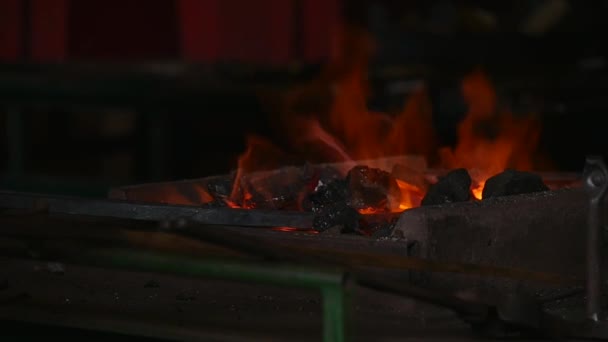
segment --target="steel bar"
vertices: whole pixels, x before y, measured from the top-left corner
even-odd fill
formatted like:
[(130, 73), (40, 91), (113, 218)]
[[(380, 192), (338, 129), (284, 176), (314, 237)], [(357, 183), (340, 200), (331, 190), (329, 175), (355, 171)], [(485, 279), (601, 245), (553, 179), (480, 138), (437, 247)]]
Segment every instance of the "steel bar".
[[(0, 236), (25, 240), (43, 241), (45, 245), (35, 244), (40, 248), (50, 246), (50, 242), (63, 240), (78, 241), (76, 245), (82, 245), (86, 241), (97, 244), (121, 244), (128, 243), (129, 246), (149, 249), (154, 248), (183, 253), (199, 254), (196, 242), (200, 241), (250, 255), (278, 260), (320, 265), (334, 265), (342, 267), (372, 267), (382, 269), (388, 272), (418, 271), (447, 273), (541, 282), (547, 284), (582, 284), (582, 281), (547, 272), (535, 272), (523, 269), (497, 267), (468, 263), (442, 262), (407, 256), (407, 244), (396, 241), (374, 241), (364, 238), (335, 237), (327, 238), (305, 234), (276, 232), (257, 229), (244, 229), (240, 227), (213, 226), (194, 224), (174, 228), (169, 231), (163, 231), (165, 238), (161, 241), (159, 232), (149, 232), (158, 228), (153, 224), (134, 224), (135, 222), (113, 220), (109, 221), (88, 219), (75, 215), (51, 217), (43, 215), (8, 216), (0, 217)], [(57, 251), (50, 250), (45, 252), (52, 254)]]
[(50, 213), (80, 215), (117, 218), (139, 220), (165, 222), (193, 222), (210, 225), (229, 225), (247, 227), (283, 227), (283, 226), (308, 229), (312, 227), (312, 214), (299, 212), (260, 210), (252, 210), (229, 208), (202, 208), (194, 206), (167, 205), (134, 203), (121, 201), (101, 200), (72, 197), (49, 196), (36, 194), (9, 192), (0, 192), (0, 208), (21, 209), (44, 209)]
[(587, 317), (595, 322), (599, 320), (602, 306), (601, 299), (601, 265), (602, 225), (602, 208), (603, 202), (608, 186), (608, 170), (602, 158), (591, 156), (586, 159), (585, 176), (585, 187), (588, 192), (590, 197), (587, 238)]
[(409, 270), (431, 272), (461, 274), (539, 282), (547, 284), (576, 285), (580, 283), (579, 279), (556, 273), (529, 270), (512, 267), (499, 267), (492, 265), (482, 265), (469, 263), (429, 260), (421, 258), (406, 256), (392, 252), (383, 252), (361, 249), (356, 251), (337, 248), (325, 248), (315, 247), (314, 244), (296, 243), (238, 232), (236, 229), (224, 229), (220, 227), (216, 229), (201, 229), (194, 225), (187, 225), (174, 231), (180, 233), (243, 252), (279, 260), (287, 260), (296, 262), (324, 264), (331, 264), (341, 267), (348, 268), (354, 272), (368, 267), (389, 270)]

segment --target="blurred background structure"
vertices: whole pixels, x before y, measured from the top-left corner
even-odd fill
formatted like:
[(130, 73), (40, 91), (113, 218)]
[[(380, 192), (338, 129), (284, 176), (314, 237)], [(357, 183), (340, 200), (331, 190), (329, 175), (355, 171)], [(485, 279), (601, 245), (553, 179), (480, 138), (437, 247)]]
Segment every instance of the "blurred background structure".
[(608, 1), (528, 0), (506, 1), (274, 0), (0, 0), (0, 162), (1, 188), (8, 189), (104, 196), (109, 186), (199, 177), (226, 173), (235, 168), (238, 155), (243, 152), (248, 134), (260, 134), (280, 142), (275, 115), (289, 89), (318, 78), (325, 65), (336, 57), (345, 32), (364, 32), (372, 38), (374, 53), (370, 60), (369, 78), (372, 86), (368, 106), (374, 110), (388, 111), (398, 107), (419, 84), (427, 85), (432, 103), (434, 124), (441, 144), (450, 145), (456, 140), (455, 127), (466, 111), (460, 92), (461, 77), (476, 68), (483, 68), (493, 80), (503, 103), (514, 112), (535, 112), (543, 121), (539, 147), (556, 170), (580, 172), (587, 154), (606, 154), (605, 128), (598, 122), (608, 109), (605, 93), (607, 82), (605, 31)]

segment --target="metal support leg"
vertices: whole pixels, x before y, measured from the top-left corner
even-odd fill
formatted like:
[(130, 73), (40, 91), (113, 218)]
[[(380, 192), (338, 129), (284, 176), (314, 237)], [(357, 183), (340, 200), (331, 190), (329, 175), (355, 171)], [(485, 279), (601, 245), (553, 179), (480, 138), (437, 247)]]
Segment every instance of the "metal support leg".
[(595, 321), (599, 321), (602, 306), (601, 297), (601, 287), (602, 283), (601, 270), (601, 249), (603, 237), (602, 232), (603, 223), (602, 218), (603, 201), (608, 185), (608, 169), (601, 157), (587, 157), (584, 175), (585, 187), (590, 195), (590, 203), (588, 223), (587, 250), (587, 318)]
[(345, 294), (342, 286), (331, 285), (322, 288), (323, 304), (323, 341), (344, 342), (345, 340)]

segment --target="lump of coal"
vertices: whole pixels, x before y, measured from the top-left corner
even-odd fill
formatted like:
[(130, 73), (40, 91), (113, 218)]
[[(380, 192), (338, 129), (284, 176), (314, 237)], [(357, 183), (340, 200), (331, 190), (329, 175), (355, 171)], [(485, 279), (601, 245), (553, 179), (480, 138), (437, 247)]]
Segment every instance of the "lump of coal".
[(241, 206), (247, 208), (282, 210), (298, 210), (300, 205), (301, 194), (306, 192), (308, 187), (309, 177), (302, 168), (292, 166), (288, 166), (276, 170), (255, 172), (244, 175), (238, 179), (239, 185), (237, 191), (232, 200)]
[[(329, 166), (317, 166), (308, 164), (304, 164), (303, 171), (305, 175), (306, 185), (299, 197), (300, 203), (300, 209), (304, 211), (313, 211), (313, 207), (314, 205), (312, 201), (314, 193), (325, 184), (328, 184), (341, 178), (339, 170)], [(332, 194), (325, 193), (324, 195), (330, 195)], [(321, 198), (317, 198), (317, 200), (322, 200)]]
[(232, 191), (234, 174), (226, 175), (211, 177), (207, 178), (204, 184), (196, 184), (196, 190), (200, 193), (205, 193), (211, 197), (211, 201), (204, 201), (200, 206), (204, 208), (214, 208), (227, 206), (226, 202)]
[(230, 196), (233, 186), (233, 176), (220, 176), (214, 177), (209, 179), (206, 186), (208, 192), (215, 200), (224, 202), (223, 201)]
[[(389, 173), (382, 170), (363, 166), (355, 166), (349, 172), (345, 179), (334, 179), (326, 183), (321, 180), (315, 191), (308, 197), (314, 213), (313, 226), (316, 230), (323, 231), (336, 226), (343, 227), (341, 233), (354, 233), (371, 236), (381, 230), (380, 234), (390, 229), (391, 217), (390, 210), (395, 203), (398, 205), (401, 198), (401, 192), (395, 179)], [(381, 215), (361, 215), (360, 210), (369, 208), (383, 212)], [(372, 218), (378, 218), (375, 222)]]
[(309, 199), (309, 195), (312, 194), (319, 185), (327, 183), (334, 179), (339, 178), (339, 174), (336, 169), (329, 167), (317, 167), (306, 164), (302, 167), (296, 166), (288, 166), (276, 170), (251, 173), (240, 178), (239, 183), (240, 196), (237, 192), (237, 198), (236, 202), (245, 207), (251, 208), (281, 210), (296, 210), (311, 211), (313, 206)]
[(341, 231), (343, 233), (359, 232), (359, 225), (360, 215), (358, 211), (350, 207), (344, 203), (339, 203), (333, 206), (326, 207), (322, 210), (315, 213), (313, 220), (313, 229), (320, 231), (324, 231), (330, 228), (337, 226), (343, 227)]
[(312, 204), (312, 211), (316, 213), (340, 203), (341, 204), (346, 204), (349, 198), (348, 183), (344, 180), (333, 180), (326, 184), (321, 181), (315, 190), (315, 192), (310, 195), (310, 200)]
[(348, 205), (349, 192), (348, 189), (348, 183), (344, 180), (333, 180), (326, 184), (321, 182), (314, 193), (310, 195), (310, 201), (312, 205), (312, 211), (315, 213), (313, 221), (313, 228), (319, 231), (324, 231), (335, 226), (344, 226), (343, 231), (355, 231), (358, 229), (359, 213), (353, 208)]
[(401, 198), (401, 192), (395, 178), (389, 173), (383, 170), (360, 165), (352, 168), (347, 175), (348, 189), (350, 192), (350, 200), (349, 205), (356, 209), (362, 209), (371, 208), (383, 210), (389, 210), (395, 205), (399, 205)]
[(485, 184), (482, 194), (482, 198), (485, 199), (495, 197), (514, 195), (528, 193), (540, 192), (550, 190), (544, 183), (539, 175), (532, 173), (514, 170), (515, 169), (508, 169), (503, 172), (496, 175), (488, 179)]
[(470, 200), (470, 194), (471, 178), (467, 170), (462, 168), (451, 171), (443, 177), (439, 178), (438, 182), (430, 186), (425, 196), (422, 201), (422, 206), (445, 204), (446, 203), (462, 202)]

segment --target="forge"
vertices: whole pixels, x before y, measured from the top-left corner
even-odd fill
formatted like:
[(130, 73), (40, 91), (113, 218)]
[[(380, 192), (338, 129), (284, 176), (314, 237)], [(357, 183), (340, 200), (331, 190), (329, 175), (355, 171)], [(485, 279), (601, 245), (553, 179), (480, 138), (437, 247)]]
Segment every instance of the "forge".
[[(358, 68), (337, 83), (338, 91), (324, 121), (293, 113), (289, 142), (306, 162), (285, 162), (285, 151), (259, 137), (251, 138), (234, 171), (203, 178), (112, 187), (105, 198), (68, 197), (22, 192), (0, 192), (1, 224), (0, 245), (9, 274), (0, 286), (3, 297), (1, 318), (33, 323), (47, 322), (72, 329), (101, 330), (130, 335), (142, 335), (180, 340), (193, 338), (263, 340), (268, 338), (313, 340), (322, 337), (327, 341), (409, 338), (466, 339), (481, 337), (594, 337), (608, 338), (603, 299), (606, 293), (602, 282), (604, 194), (608, 172), (601, 158), (590, 157), (577, 173), (536, 171), (533, 156), (538, 129), (533, 117), (519, 117), (498, 108), (493, 88), (484, 73), (474, 72), (463, 80), (463, 92), (470, 103), (468, 112), (458, 126), (458, 144), (440, 148), (434, 145), (424, 91), (415, 94), (395, 116), (368, 110), (361, 102)], [(311, 162), (309, 151), (323, 162)]]
[[(583, 189), (582, 173), (537, 173), (508, 170), (488, 180), (484, 189), (485, 199), (477, 199), (471, 189), (471, 180), (466, 169), (447, 171), (428, 169), (423, 157), (407, 156), (352, 162), (284, 167), (276, 170), (253, 173), (237, 178), (238, 172), (199, 179), (129, 186), (111, 189), (109, 199), (132, 202), (192, 206), (229, 213), (231, 219), (201, 215), (205, 224), (240, 224), (288, 233), (309, 234), (312, 239), (327, 241), (355, 238), (373, 243), (381, 241), (405, 245), (405, 255), (443, 261), (454, 261), (473, 264), (479, 263), (502, 267), (522, 267), (530, 270), (555, 272), (565, 276), (583, 277), (585, 235), (579, 232), (587, 223), (588, 198)], [(237, 218), (236, 211), (251, 214), (246, 218)], [(167, 218), (167, 226), (181, 218)], [(556, 250), (565, 252), (559, 255), (552, 254)]]
[(607, 1), (544, 0), (508, 2), (467, 1), (303, 0), (222, 1), (218, 0), (67, 1), (0, 0), (0, 37), (0, 78), (0, 139), (0, 227), (0, 337), (40, 336), (71, 340), (214, 341), (344, 341), (608, 340), (606, 201), (608, 178), (605, 129), (596, 122), (607, 110), (608, 55), (602, 27), (606, 25)]
[[(604, 312), (589, 302), (603, 296), (602, 287), (593, 285), (593, 267), (605, 262), (603, 255), (592, 252), (604, 244), (593, 244), (589, 234), (603, 218), (604, 212), (595, 208), (593, 178), (601, 184), (608, 173), (600, 160), (590, 158), (583, 174), (521, 174), (513, 170), (485, 184), (500, 189), (480, 200), (472, 196), (452, 196), (466, 170), (441, 171), (428, 169), (420, 157), (399, 157), (349, 163), (294, 166), (236, 177), (237, 173), (176, 182), (142, 184), (111, 189), (106, 200), (5, 192), (0, 195), (3, 255), (22, 258), (20, 263), (3, 261), (19, 281), (7, 277), (3, 312), (32, 321), (48, 319), (44, 311), (65, 301), (53, 319), (60, 324), (87, 329), (101, 320), (109, 331), (133, 332), (143, 320), (161, 320), (152, 334), (169, 338), (225, 336), (227, 327), (237, 321), (249, 338), (260, 338), (270, 330), (274, 336), (290, 336), (295, 331), (306, 340), (321, 327), (326, 340), (340, 340), (347, 331), (364, 340), (368, 337), (387, 338), (422, 334), (440, 339), (468, 336), (503, 337), (558, 336), (605, 336), (602, 323), (591, 324), (586, 318)], [(397, 179), (403, 180), (406, 168), (409, 185), (417, 178), (428, 183), (426, 192), (407, 210), (388, 203), (388, 197), (410, 193), (411, 187), (399, 187)], [(324, 193), (334, 181), (351, 199)], [(437, 186), (441, 203), (423, 201)], [(54, 291), (42, 291), (36, 283), (52, 283)], [(309, 317), (317, 310), (322, 310), (322, 322)], [(180, 318), (176, 321), (167, 317), (167, 307)], [(398, 193), (386, 184), (388, 175), (397, 187)], [(346, 320), (358, 328), (344, 330)], [(427, 324), (427, 320), (435, 321), (432, 335)], [(348, 316), (343, 312), (345, 305), (354, 309)], [(93, 316), (76, 317), (88, 309)], [(243, 197), (244, 190), (259, 192)], [(348, 306), (343, 293), (349, 293)], [(235, 192), (242, 198), (235, 202)]]

